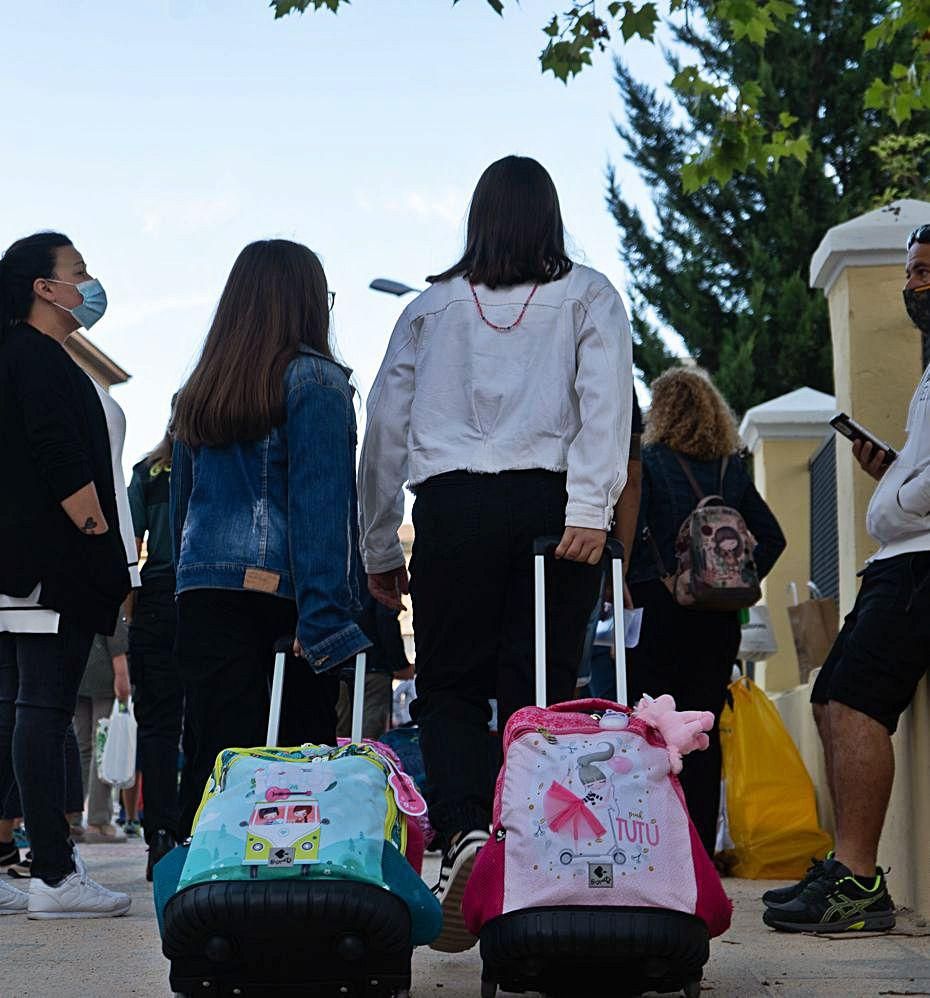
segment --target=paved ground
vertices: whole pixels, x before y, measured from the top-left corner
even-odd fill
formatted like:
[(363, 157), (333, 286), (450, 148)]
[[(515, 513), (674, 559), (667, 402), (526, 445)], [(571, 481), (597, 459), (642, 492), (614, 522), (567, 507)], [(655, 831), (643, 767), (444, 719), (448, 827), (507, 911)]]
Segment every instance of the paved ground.
[[(833, 938), (782, 936), (762, 927), (758, 899), (762, 887), (758, 883), (730, 880), (725, 883), (736, 907), (733, 929), (714, 945), (703, 988), (708, 998), (750, 998), (756, 996), (803, 998), (871, 998), (888, 995), (930, 995), (930, 929), (905, 913), (895, 934)], [(144, 877), (144, 847), (132, 842), (115, 846), (88, 846), (81, 850), (94, 877), (109, 886), (132, 892), (135, 901), (130, 915), (122, 919), (36, 923), (17, 916), (0, 918), (0, 998), (122, 998), (129, 995), (168, 998), (167, 965), (161, 956), (152, 903)], [(415, 956), (413, 998), (473, 998), (478, 992), (480, 965), (476, 949), (450, 959), (423, 948)]]

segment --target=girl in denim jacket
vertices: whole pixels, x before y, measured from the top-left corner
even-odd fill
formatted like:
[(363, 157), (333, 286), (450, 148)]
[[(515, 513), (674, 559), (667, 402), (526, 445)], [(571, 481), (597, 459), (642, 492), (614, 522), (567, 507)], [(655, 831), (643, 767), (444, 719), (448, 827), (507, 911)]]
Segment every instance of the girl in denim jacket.
[(286, 240), (270, 240), (247, 245), (233, 266), (197, 365), (179, 394), (172, 426), (176, 437), (170, 486), (178, 601), (177, 653), (186, 691), (186, 716), (194, 749), (182, 774), (180, 835), (187, 835), (216, 754), (227, 746), (264, 744), (274, 646), (282, 638), (294, 645), (287, 664), (280, 734), (281, 744), (335, 743), (338, 666), (370, 645), (352, 618), (358, 612), (355, 465), (356, 428), (350, 372), (335, 361), (329, 341), (329, 310), (333, 299), (320, 260), (306, 247)]

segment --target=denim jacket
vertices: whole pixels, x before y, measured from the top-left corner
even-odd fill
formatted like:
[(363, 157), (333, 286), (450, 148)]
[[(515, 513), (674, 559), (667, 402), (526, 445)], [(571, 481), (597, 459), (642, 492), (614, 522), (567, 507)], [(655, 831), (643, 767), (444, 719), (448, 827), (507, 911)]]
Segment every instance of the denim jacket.
[[(643, 474), (641, 502), (636, 536), (627, 577), (630, 583), (659, 579), (665, 571), (674, 572), (676, 565), (675, 542), (682, 524), (696, 506), (698, 500), (680, 465), (675, 453), (664, 444), (649, 444), (642, 449)], [(736, 455), (730, 456), (721, 490), (721, 460), (701, 461), (682, 455), (705, 495), (721, 494), (729, 506), (739, 511), (757, 542), (755, 558), (760, 578), (767, 575), (786, 546), (785, 538), (774, 515), (756, 489), (740, 458)], [(655, 544), (643, 537), (647, 526)]]
[(296, 600), (298, 612), (297, 637), (312, 668), (319, 673), (331, 669), (371, 645), (353, 618), (359, 613), (357, 499), (355, 481), (356, 423), (348, 371), (306, 347), (286, 369), (286, 419), (262, 440), (191, 449), (179, 442), (175, 443), (171, 480), (171, 518), (178, 593), (199, 588), (258, 591)]

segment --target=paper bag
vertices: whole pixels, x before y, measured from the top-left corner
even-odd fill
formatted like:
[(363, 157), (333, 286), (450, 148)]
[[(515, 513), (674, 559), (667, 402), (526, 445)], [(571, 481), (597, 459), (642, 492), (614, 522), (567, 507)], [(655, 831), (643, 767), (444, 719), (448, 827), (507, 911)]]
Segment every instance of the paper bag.
[(821, 667), (826, 659), (838, 634), (839, 620), (838, 608), (835, 600), (830, 598), (808, 600), (787, 608), (799, 664), (800, 680), (802, 684), (806, 682), (812, 670)]

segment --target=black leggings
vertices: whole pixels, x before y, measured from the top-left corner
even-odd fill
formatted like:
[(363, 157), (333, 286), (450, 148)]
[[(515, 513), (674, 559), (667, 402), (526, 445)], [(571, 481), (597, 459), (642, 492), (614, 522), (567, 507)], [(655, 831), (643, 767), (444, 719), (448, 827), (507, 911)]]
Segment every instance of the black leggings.
[(640, 640), (637, 648), (628, 650), (628, 688), (630, 704), (634, 705), (645, 692), (654, 697), (667, 693), (674, 696), (678, 710), (710, 710), (718, 720), (710, 734), (710, 748), (686, 755), (680, 779), (692, 820), (709, 855), (714, 855), (720, 798), (721, 758), (719, 718), (723, 708), (732, 669), (740, 645), (740, 627), (738, 613), (704, 611), (681, 607), (675, 602), (662, 582), (654, 581), (630, 584), (634, 605), (644, 609)]
[[(185, 591), (178, 598), (177, 653), (187, 697), (186, 717), (190, 739), (185, 738), (185, 767), (181, 783), (181, 813), (179, 833), (182, 838), (188, 835), (207, 780), (218, 754), (223, 748), (265, 746), (275, 643), (281, 638), (294, 638), (297, 620), (296, 604), (291, 600), (256, 592), (205, 589)], [(288, 655), (278, 743), (287, 747), (309, 742), (332, 745), (336, 744), (336, 705), (339, 689), (338, 668), (318, 675), (305, 660)]]
[[(452, 834), (489, 825), (500, 743), (488, 737), (489, 697), (498, 701), (500, 731), (513, 712), (534, 702), (533, 539), (563, 533), (567, 498), (564, 474), (533, 470), (490, 475), (456, 472), (436, 477), (419, 486), (413, 512), (415, 535), (411, 579), (417, 659), (417, 696), (410, 712), (421, 728), (420, 740), (430, 791), (430, 818), (444, 845)], [(572, 699), (587, 624), (600, 584), (600, 568), (560, 560), (547, 565), (547, 636), (548, 698), (550, 703)]]

